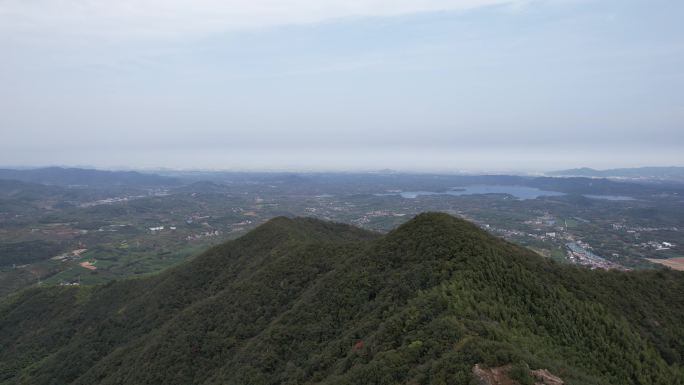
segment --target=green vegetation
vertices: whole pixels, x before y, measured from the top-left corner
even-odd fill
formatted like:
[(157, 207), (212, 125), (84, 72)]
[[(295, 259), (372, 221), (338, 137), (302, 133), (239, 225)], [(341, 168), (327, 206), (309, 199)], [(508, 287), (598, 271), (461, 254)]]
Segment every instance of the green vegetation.
[(570, 384), (683, 384), (684, 332), (680, 322), (684, 314), (684, 274), (675, 271), (601, 272), (560, 264), (494, 237), (467, 222), (442, 214), (422, 214), (384, 236), (349, 226), (309, 219), (275, 218), (242, 237), (212, 248), (192, 260), (160, 274), (145, 278), (110, 282), (104, 286), (31, 288), (10, 296), (0, 302), (0, 384), (469, 384), (473, 365), (495, 366), (513, 364), (511, 375), (523, 383), (530, 381), (528, 369), (546, 368)]
[[(78, 179), (51, 185), (0, 179), (0, 250), (0, 281), (0, 297), (32, 285), (93, 284), (157, 273), (187, 260), (202, 250), (240, 236), (271, 218), (278, 216), (309, 216), (355, 225), (374, 231), (388, 232), (422, 211), (442, 211), (471, 220), (495, 235), (530, 248), (559, 261), (578, 262), (569, 258), (567, 243), (581, 241), (584, 247), (619, 268), (659, 268), (645, 258), (667, 259), (682, 255), (684, 248), (684, 208), (681, 203), (683, 185), (621, 183), (582, 178), (528, 178), (509, 176), (478, 176), (385, 174), (313, 174), (223, 173), (178, 174), (179, 179), (160, 179), (140, 174), (92, 173), (88, 170), (47, 169), (40, 172), (20, 173), (26, 181), (58, 181), (67, 173)], [(563, 196), (518, 200), (504, 194), (464, 195), (425, 195), (411, 199), (381, 193), (392, 191), (444, 191), (474, 184), (535, 187), (569, 193)], [(603, 193), (635, 197), (628, 201), (590, 199), (582, 195)], [(97, 271), (87, 271), (79, 264), (88, 261)], [(59, 245), (59, 251), (52, 254), (46, 245)], [(67, 257), (51, 259), (61, 254)]]
[(4, 266), (21, 265), (36, 262), (54, 257), (62, 250), (62, 246), (56, 243), (46, 241), (37, 240), (33, 241), (28, 241), (0, 244), (0, 266)]

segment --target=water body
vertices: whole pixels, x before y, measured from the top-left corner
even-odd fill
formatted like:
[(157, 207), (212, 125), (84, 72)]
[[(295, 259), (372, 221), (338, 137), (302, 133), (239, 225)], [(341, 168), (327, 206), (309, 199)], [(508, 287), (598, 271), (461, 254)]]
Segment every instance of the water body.
[(408, 199), (414, 199), (420, 196), (429, 195), (448, 195), (455, 196), (485, 194), (503, 194), (510, 195), (520, 200), (535, 199), (542, 196), (561, 196), (566, 194), (559, 192), (542, 190), (534, 187), (506, 185), (468, 185), (470, 186), (459, 187), (442, 192), (420, 191), (410, 191), (380, 194), (375, 194), (379, 196), (394, 195), (398, 195)]
[(631, 201), (636, 199), (628, 196), (607, 195), (583, 195), (586, 197), (592, 199), (598, 199), (616, 201)]

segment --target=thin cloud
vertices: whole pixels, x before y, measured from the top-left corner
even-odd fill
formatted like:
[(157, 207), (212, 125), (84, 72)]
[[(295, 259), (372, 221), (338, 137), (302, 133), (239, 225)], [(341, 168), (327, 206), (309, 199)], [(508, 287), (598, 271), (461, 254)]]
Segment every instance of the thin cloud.
[(0, 0), (0, 31), (7, 39), (11, 34), (20, 33), (30, 36), (45, 34), (63, 34), (74, 37), (101, 37), (117, 39), (142, 38), (172, 38), (210, 34), (225, 31), (307, 24), (351, 18), (398, 16), (425, 12), (464, 11), (483, 7), (498, 6), (521, 7), (529, 4), (530, 0), (320, 0), (149, 0), (65, 0), (61, 1), (47, 0)]

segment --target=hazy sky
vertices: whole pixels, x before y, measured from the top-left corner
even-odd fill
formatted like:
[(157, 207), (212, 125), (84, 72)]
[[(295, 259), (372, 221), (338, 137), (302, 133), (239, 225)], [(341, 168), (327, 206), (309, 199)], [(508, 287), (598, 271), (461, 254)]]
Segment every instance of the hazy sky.
[(542, 170), (580, 166), (604, 167), (684, 164), (684, 1), (629, 0), (199, 0), (0, 0), (0, 165), (89, 165), (101, 167), (348, 170), (392, 168), (402, 170)]

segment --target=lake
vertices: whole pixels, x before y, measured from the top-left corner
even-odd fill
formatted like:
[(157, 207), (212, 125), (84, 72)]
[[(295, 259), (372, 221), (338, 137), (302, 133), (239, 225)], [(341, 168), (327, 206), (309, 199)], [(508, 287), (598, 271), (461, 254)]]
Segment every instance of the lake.
[(542, 190), (534, 187), (507, 185), (470, 185), (468, 186), (458, 187), (442, 192), (420, 191), (410, 191), (376, 194), (380, 196), (393, 195), (399, 195), (405, 198), (414, 199), (420, 196), (431, 195), (448, 195), (455, 196), (485, 194), (505, 194), (510, 195), (520, 200), (535, 199), (542, 196), (561, 196), (566, 194), (559, 192)]
[(584, 195), (585, 197), (593, 199), (598, 199), (616, 201), (631, 201), (636, 199), (628, 196), (607, 195)]

